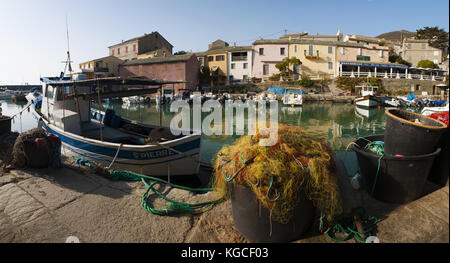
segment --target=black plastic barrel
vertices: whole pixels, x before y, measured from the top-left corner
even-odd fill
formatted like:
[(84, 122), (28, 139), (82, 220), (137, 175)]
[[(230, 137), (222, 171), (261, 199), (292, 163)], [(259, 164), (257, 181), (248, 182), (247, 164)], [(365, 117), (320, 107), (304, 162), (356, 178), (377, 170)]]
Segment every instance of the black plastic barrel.
[(384, 147), (385, 155), (400, 155), (411, 156), (429, 154), (435, 152), (438, 143), (447, 126), (443, 122), (427, 117), (423, 115), (398, 109), (386, 109), (386, 122)]
[(282, 224), (270, 218), (270, 211), (263, 206), (249, 187), (236, 184), (228, 184), (231, 194), (232, 212), (234, 223), (239, 232), (251, 242), (256, 243), (280, 243), (289, 242), (297, 240), (309, 230), (313, 222), (314, 218), (315, 210), (311, 201), (307, 199), (304, 195), (301, 195), (299, 204), (294, 208), (293, 217), (290, 222), (286, 224)]
[(449, 128), (447, 127), (446, 131), (443, 133), (437, 147), (441, 148), (441, 152), (435, 159), (431, 171), (429, 175), (428, 180), (442, 187), (446, 185), (449, 179)]
[(409, 156), (399, 157), (386, 155), (381, 159), (379, 172), (377, 176), (378, 162), (381, 156), (364, 149), (369, 142), (367, 141), (384, 141), (384, 135), (373, 135), (356, 140), (352, 148), (356, 153), (364, 187), (369, 194), (374, 198), (380, 201), (391, 203), (408, 203), (420, 197), (423, 193), (426, 182), (435, 158), (441, 152), (440, 148), (431, 153), (423, 155)]
[(11, 132), (11, 122), (12, 118), (8, 116), (4, 115), (0, 116), (0, 135)]

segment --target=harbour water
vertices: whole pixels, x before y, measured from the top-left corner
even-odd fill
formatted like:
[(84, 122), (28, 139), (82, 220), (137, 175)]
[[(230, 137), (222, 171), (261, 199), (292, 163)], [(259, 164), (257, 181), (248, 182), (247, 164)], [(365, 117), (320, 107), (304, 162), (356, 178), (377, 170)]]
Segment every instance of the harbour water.
[[(316, 102), (314, 103), (307, 103), (300, 107), (285, 107), (279, 106), (278, 111), (278, 119), (279, 123), (299, 126), (308, 132), (324, 138), (335, 152), (338, 158), (345, 160), (350, 173), (354, 173), (357, 168), (354, 153), (345, 153), (348, 144), (357, 138), (374, 134), (384, 133), (385, 119), (384, 108), (367, 110), (357, 109), (353, 104), (329, 103), (324, 103)], [(120, 103), (104, 103), (101, 107), (103, 111), (107, 108), (114, 109), (117, 114), (125, 118), (152, 124), (159, 124), (161, 114), (163, 125), (169, 126), (172, 118), (176, 113), (170, 111), (170, 105), (162, 105), (160, 114), (158, 106), (154, 104), (128, 105)], [(212, 162), (217, 153), (223, 145), (232, 143), (241, 136), (235, 135), (230, 136), (224, 135), (214, 135), (212, 136), (203, 136), (203, 142), (200, 158), (202, 162)], [(37, 120), (29, 110), (24, 110), (22, 114), (15, 117), (12, 124), (12, 131), (22, 132), (37, 127)], [(0, 101), (2, 109), (4, 115), (12, 116), (23, 110), (26, 106), (26, 102), (18, 103), (14, 103), (10, 101)], [(203, 113), (202, 118), (208, 115), (210, 113)]]

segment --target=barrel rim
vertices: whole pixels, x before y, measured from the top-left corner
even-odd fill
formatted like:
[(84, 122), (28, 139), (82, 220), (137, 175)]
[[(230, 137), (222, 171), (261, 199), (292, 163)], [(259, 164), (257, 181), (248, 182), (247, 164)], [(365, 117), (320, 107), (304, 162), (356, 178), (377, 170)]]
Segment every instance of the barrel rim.
[[(385, 114), (388, 116), (393, 118), (401, 122), (415, 126), (435, 130), (439, 130), (447, 128), (447, 125), (441, 121), (436, 119), (431, 118), (427, 116), (417, 113), (399, 109), (393, 108), (389, 108), (385, 110)], [(422, 117), (420, 118), (425, 118), (438, 123), (442, 126), (439, 127), (431, 126), (413, 122), (410, 121), (399, 117), (391, 113), (390, 111), (394, 111), (407, 112), (405, 113), (416, 115)]]

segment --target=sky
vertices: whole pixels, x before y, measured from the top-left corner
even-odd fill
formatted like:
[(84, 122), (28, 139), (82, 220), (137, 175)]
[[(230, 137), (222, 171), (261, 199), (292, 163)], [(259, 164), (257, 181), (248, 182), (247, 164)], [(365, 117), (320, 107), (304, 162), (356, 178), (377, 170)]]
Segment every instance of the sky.
[[(208, 44), (218, 39), (222, 39), (232, 45), (249, 45), (258, 38), (278, 38), (285, 33), (307, 32), (313, 34), (334, 35), (340, 28), (344, 34), (355, 34), (373, 36), (396, 30), (404, 30), (415, 31), (426, 26), (437, 26), (449, 32), (449, 0), (434, 0), (430, 1), (416, 0), (317, 0), (313, 1), (287, 0), (270, 1), (264, 0), (229, 0), (225, 1), (187, 0), (166, 0), (162, 1), (146, 0), (97, 0), (93, 1), (79, 0), (74, 1), (62, 0), (0, 0), (0, 85), (17, 84), (39, 84), (40, 76), (57, 76), (64, 68), (67, 50), (70, 50), (73, 70), (78, 71), (78, 64), (93, 59), (108, 56), (108, 46), (158, 30), (174, 47), (174, 52), (182, 50), (195, 52), (207, 50)], [(69, 34), (69, 41), (67, 41), (67, 27)]]

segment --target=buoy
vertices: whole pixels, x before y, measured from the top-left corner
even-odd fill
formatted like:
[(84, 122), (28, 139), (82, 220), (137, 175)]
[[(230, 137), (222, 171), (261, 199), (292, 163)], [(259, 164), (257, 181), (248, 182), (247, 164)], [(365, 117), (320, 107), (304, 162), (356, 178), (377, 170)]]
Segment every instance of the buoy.
[(380, 240), (375, 236), (369, 236), (368, 238), (367, 236), (365, 243), (380, 243)]

